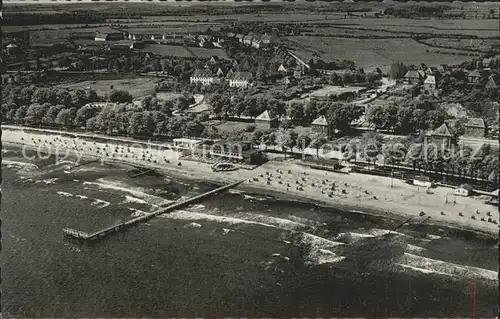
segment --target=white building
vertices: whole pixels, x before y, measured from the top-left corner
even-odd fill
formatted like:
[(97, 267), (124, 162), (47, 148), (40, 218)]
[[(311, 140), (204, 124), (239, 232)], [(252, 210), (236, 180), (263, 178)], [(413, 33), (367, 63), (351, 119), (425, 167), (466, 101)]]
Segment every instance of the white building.
[(471, 185), (467, 184), (463, 184), (454, 190), (454, 194), (457, 195), (466, 197), (471, 195), (473, 192), (473, 188)]
[(215, 78), (210, 70), (202, 69), (198, 69), (193, 72), (193, 73), (190, 78), (190, 83), (201, 83), (204, 85), (209, 85), (214, 83), (215, 82)]
[(426, 90), (433, 91), (435, 88), (436, 90), (436, 80), (434, 75), (428, 75), (425, 80), (424, 82), (424, 86)]
[(262, 43), (262, 41), (260, 39), (256, 38), (255, 37), (252, 41), (252, 47), (257, 48), (257, 49), (261, 47)]
[(191, 150), (195, 148), (196, 146), (202, 142), (201, 140), (185, 138), (174, 138), (173, 140), (173, 144), (175, 148), (183, 150)]
[(235, 72), (229, 81), (230, 85), (230, 87), (247, 88), (250, 84), (250, 82), (252, 78), (252, 74), (249, 72)]
[(429, 177), (425, 176), (416, 176), (413, 181), (413, 185), (421, 187), (430, 188), (434, 185), (433, 184)]

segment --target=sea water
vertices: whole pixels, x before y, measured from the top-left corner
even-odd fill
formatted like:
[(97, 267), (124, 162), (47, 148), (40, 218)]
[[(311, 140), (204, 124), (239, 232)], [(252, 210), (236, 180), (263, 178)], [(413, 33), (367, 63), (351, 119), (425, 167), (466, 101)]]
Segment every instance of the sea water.
[(127, 167), (92, 164), (69, 170), (63, 165), (58, 166), (46, 161), (41, 163), (25, 161), (17, 150), (4, 154), (2, 212), (2, 304), (5, 317), (195, 317), (263, 317), (389, 317), (472, 316), (472, 284), (476, 284), (476, 317), (494, 317), (497, 309), (497, 258), (496, 241), (471, 234), (432, 226), (392, 228), (398, 224), (379, 218), (363, 218), (348, 212), (322, 209), (309, 205), (281, 201), (272, 197), (238, 192), (227, 192), (154, 219), (90, 245), (76, 243), (63, 237), (62, 231), (64, 227), (90, 232), (153, 210), (178, 198), (194, 196), (217, 186), (157, 175), (129, 178)]

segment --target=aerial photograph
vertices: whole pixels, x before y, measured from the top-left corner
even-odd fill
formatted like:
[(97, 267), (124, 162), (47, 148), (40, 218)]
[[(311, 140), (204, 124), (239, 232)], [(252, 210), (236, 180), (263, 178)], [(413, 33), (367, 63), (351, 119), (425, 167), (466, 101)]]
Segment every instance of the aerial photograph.
[(253, 0), (186, 1), (4, 0), (2, 9), (1, 86), (1, 316), (7, 318), (327, 318), (499, 318), (499, 183), (500, 39), (498, 2), (460, 1), (375, 1)]

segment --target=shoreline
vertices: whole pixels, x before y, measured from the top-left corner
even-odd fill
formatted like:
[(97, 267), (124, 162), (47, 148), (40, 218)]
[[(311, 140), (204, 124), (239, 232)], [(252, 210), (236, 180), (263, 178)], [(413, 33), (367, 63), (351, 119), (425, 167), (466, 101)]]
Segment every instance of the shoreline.
[[(253, 170), (240, 170), (232, 172), (212, 172), (209, 164), (181, 160), (182, 166), (174, 164), (156, 164), (140, 161), (108, 158), (104, 161), (111, 164), (141, 167), (153, 169), (164, 175), (215, 185), (221, 185), (242, 180), (246, 181), (234, 189), (253, 194), (268, 196), (281, 200), (308, 204), (321, 208), (339, 210), (348, 213), (374, 216), (400, 222), (412, 218), (409, 223), (421, 223), (427, 217), (422, 217), (408, 211), (404, 212), (397, 210), (386, 202), (365, 200), (360, 200), (351, 196), (343, 196), (343, 199), (336, 195), (331, 198), (319, 198), (318, 190), (293, 191), (286, 191), (278, 186), (255, 182), (248, 182), (254, 177), (265, 172), (276, 171), (276, 166), (283, 171), (291, 167), (296, 169), (293, 163), (285, 162), (269, 162)], [(454, 220), (440, 220), (432, 217), (424, 223), (431, 226), (437, 226), (471, 232), (485, 236), (498, 236), (498, 226), (493, 224), (488, 227), (473, 227), (476, 225), (465, 225)], [(9, 141), (5, 141), (6, 130), (2, 137), (4, 146), (18, 148), (26, 147), (32, 150), (37, 150), (37, 146)], [(357, 179), (349, 174), (345, 177), (339, 176), (344, 174), (329, 172), (326, 175), (335, 180), (341, 180), (346, 178)], [(323, 174), (323, 178), (326, 172), (304, 168), (303, 172), (307, 172), (309, 176), (313, 174), (318, 175)], [(85, 154), (79, 153), (82, 159), (96, 158), (91, 154)], [(403, 200), (395, 206), (406, 208)], [(370, 176), (369, 178), (379, 182), (379, 179)], [(69, 149), (72, 154), (77, 152)], [(481, 226), (486, 226), (483, 221)], [(40, 136), (44, 134), (35, 134)], [(30, 135), (34, 134), (23, 133)]]

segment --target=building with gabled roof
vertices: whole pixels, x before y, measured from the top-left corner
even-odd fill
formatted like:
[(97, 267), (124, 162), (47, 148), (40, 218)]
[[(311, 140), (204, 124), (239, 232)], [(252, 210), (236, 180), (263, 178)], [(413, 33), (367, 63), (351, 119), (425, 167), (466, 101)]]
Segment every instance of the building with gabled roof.
[(97, 41), (113, 41), (124, 40), (125, 38), (124, 34), (120, 31), (112, 29), (113, 28), (110, 28), (106, 29), (106, 32), (98, 32), (95, 36), (94, 40)]
[(253, 47), (259, 49), (261, 47), (262, 43), (262, 42), (259, 38), (255, 37), (254, 37), (251, 44), (252, 46)]
[(436, 129), (427, 133), (426, 136), (426, 142), (432, 144), (440, 145), (444, 145), (446, 148), (450, 148), (453, 142), (453, 135), (450, 130), (449, 126), (445, 123), (444, 123)]
[(201, 83), (204, 85), (209, 85), (214, 83), (215, 82), (215, 78), (210, 70), (206, 69), (198, 69), (193, 72), (193, 73), (190, 78), (190, 83)]
[(243, 39), (243, 44), (247, 45), (251, 45), (252, 43), (252, 41), (254, 37), (250, 35), (246, 35), (248, 36), (244, 36)]
[(252, 73), (248, 72), (235, 72), (231, 77), (229, 81), (230, 83), (230, 87), (247, 88), (250, 84), (250, 82), (252, 78)]
[(468, 81), (472, 83), (473, 83), (477, 82), (480, 77), (481, 77), (481, 73), (477, 70), (475, 70), (467, 74)]
[(404, 81), (408, 84), (420, 84), (422, 83), (424, 78), (421, 73), (422, 72), (423, 74), (423, 71), (409, 70), (404, 76)]
[(436, 79), (434, 75), (428, 75), (425, 80), (423, 84), (425, 89), (432, 91), (436, 89)]
[(493, 78), (494, 77), (491, 77), (485, 86), (486, 89), (496, 89), (497, 87), (497, 85)]
[(261, 39), (263, 45), (268, 45), (272, 43), (273, 41), (273, 37), (270, 35), (265, 34), (265, 35), (262, 36)]
[(257, 126), (264, 129), (271, 128), (276, 128), (278, 125), (278, 119), (277, 117), (272, 115), (268, 110), (263, 111), (260, 115), (256, 117), (254, 121), (256, 125)]
[(224, 71), (219, 67), (216, 72), (216, 76), (219, 77), (224, 77)]
[(278, 72), (285, 72), (286, 74), (287, 70), (286, 67), (282, 64), (280, 64), (280, 66), (278, 68)]
[(315, 131), (327, 134), (329, 137), (329, 131), (330, 133), (329, 126), (328, 122), (326, 118), (326, 117), (322, 115), (314, 120), (311, 124), (312, 129)]
[(470, 118), (469, 120), (464, 126), (465, 129), (464, 136), (471, 137), (475, 137), (484, 138), (486, 134), (486, 126), (484, 120), (481, 118)]

